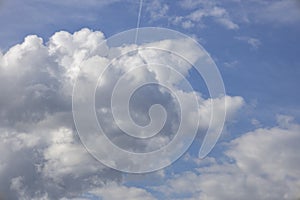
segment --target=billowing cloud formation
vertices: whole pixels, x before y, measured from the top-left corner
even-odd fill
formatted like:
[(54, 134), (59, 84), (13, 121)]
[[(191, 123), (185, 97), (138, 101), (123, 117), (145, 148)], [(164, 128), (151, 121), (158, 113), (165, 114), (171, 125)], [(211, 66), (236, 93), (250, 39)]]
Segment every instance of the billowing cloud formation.
[(208, 163), (204, 164), (194, 171), (188, 171), (172, 178), (167, 182), (166, 186), (161, 186), (158, 190), (165, 194), (170, 199), (183, 196), (187, 199), (205, 199), (209, 200), (226, 199), (238, 199), (283, 200), (281, 199), (294, 200), (299, 199), (300, 195), (299, 191), (300, 183), (300, 172), (299, 168), (300, 162), (299, 155), (300, 149), (299, 145), (300, 137), (300, 126), (291, 122), (290, 117), (284, 116), (279, 116), (278, 121), (279, 125), (272, 128), (261, 128), (245, 134), (229, 142), (225, 160), (221, 160), (213, 158), (207, 159)]
[[(110, 55), (117, 51), (132, 47), (124, 46), (111, 49), (99, 45), (105, 40), (104, 35), (100, 32), (94, 32), (88, 29), (83, 29), (73, 34), (62, 31), (54, 34), (46, 44), (38, 36), (27, 36), (23, 43), (14, 46), (5, 53), (0, 53), (0, 89), (1, 93), (0, 102), (0, 150), (1, 154), (0, 161), (0, 199), (55, 199), (79, 197), (87, 193), (96, 195), (100, 194), (105, 198), (119, 199), (119, 196), (110, 196), (110, 190), (122, 191), (127, 190), (124, 186), (119, 186), (113, 182), (120, 182), (121, 174), (105, 167), (91, 157), (82, 146), (76, 134), (71, 110), (72, 90), (74, 82), (81, 66), (90, 65), (98, 66), (99, 62), (103, 64), (110, 60)], [(158, 102), (165, 105), (170, 118), (164, 129), (165, 135), (152, 144), (164, 144), (171, 137), (173, 128), (177, 121), (176, 104), (170, 103), (170, 95), (165, 94), (157, 87), (149, 90), (151, 94), (148, 99), (147, 92), (137, 95), (132, 108), (134, 118), (139, 124), (147, 123), (148, 117), (143, 113), (149, 108), (149, 104)], [(125, 148), (135, 147), (137, 151), (144, 151), (146, 146), (134, 146), (133, 141), (122, 142), (123, 138), (115, 135), (122, 133), (113, 127), (108, 116), (107, 121), (103, 121), (109, 137)], [(109, 73), (100, 89), (99, 97), (112, 89), (110, 83), (120, 75), (118, 69), (113, 69)], [(167, 73), (157, 68), (152, 71), (144, 71), (140, 74), (135, 74), (134, 80), (138, 81), (145, 78), (163, 78)], [(232, 97), (226, 96), (228, 113), (234, 113), (243, 103), (243, 99), (239, 97)], [(140, 199), (142, 195), (147, 199), (152, 199), (151, 195), (141, 189), (135, 188), (129, 188), (131, 192), (127, 199)], [(118, 63), (120, 67), (137, 64), (142, 60), (136, 58), (126, 57)], [(201, 94), (197, 94), (199, 98), (200, 111), (207, 112), (210, 108), (210, 99), (201, 98)], [(143, 56), (147, 60), (159, 58), (160, 62), (177, 62), (161, 55), (155, 55), (150, 53)], [(162, 41), (160, 45), (173, 45), (180, 48), (180, 41)], [(203, 113), (201, 126), (203, 130), (208, 126), (209, 121)], [(100, 102), (98, 106), (100, 112), (107, 113), (105, 109), (106, 101)], [(183, 65), (178, 70), (185, 74), (189, 67)], [(170, 81), (177, 82), (176, 77), (169, 77)], [(111, 185), (104, 186), (107, 181), (112, 182)], [(190, 57), (195, 56), (191, 50)]]
[[(36, 36), (29, 36), (25, 38), (24, 42), (13, 47), (0, 58), (1, 95), (0, 102), (1, 112), (0, 117), (1, 129), (0, 188), (1, 199), (23, 199), (42, 198), (57, 199), (63, 196), (75, 196), (92, 187), (99, 187), (106, 179), (113, 180), (120, 180), (120, 174), (106, 168), (92, 158), (85, 150), (75, 136), (71, 110), (71, 103), (72, 87), (75, 70), (83, 59), (98, 54), (97, 46), (104, 38), (102, 33), (85, 29), (72, 35), (68, 33), (58, 33), (52, 37), (47, 45), (43, 45), (43, 40)], [(60, 34), (65, 38), (56, 37)]]

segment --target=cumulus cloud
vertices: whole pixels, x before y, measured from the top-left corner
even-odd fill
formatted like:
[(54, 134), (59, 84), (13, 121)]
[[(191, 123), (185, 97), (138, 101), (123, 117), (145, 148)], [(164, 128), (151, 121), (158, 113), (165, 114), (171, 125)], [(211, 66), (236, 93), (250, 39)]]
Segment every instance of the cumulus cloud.
[(1, 112), (0, 116), (1, 136), (0, 146), (1, 150), (0, 194), (2, 199), (25, 199), (42, 198), (57, 199), (63, 196), (68, 197), (79, 195), (90, 188), (102, 185), (104, 180), (120, 180), (120, 174), (106, 168), (90, 156), (82, 146), (75, 134), (71, 110), (71, 103), (72, 87), (76, 70), (82, 60), (95, 54), (102, 55), (95, 45), (103, 40), (103, 34), (99, 32), (92, 32), (86, 28), (72, 35), (66, 32), (58, 32), (50, 40), (46, 46), (42, 39), (36, 36), (27, 36), (23, 43), (14, 46), (1, 56), (0, 60), (1, 94), (0, 102)]
[(168, 180), (166, 185), (157, 188), (157, 190), (162, 192), (167, 198), (176, 198), (197, 199), (206, 199), (210, 200), (221, 199), (250, 199), (279, 200), (283, 199), (294, 200), (299, 199), (300, 195), (299, 191), (300, 183), (300, 172), (299, 167), (300, 161), (299, 157), (300, 125), (292, 122), (290, 117), (286, 116), (278, 116), (278, 126), (271, 128), (260, 128), (245, 134), (231, 141), (227, 145), (227, 149), (225, 152), (225, 158), (211, 158), (204, 162), (198, 162), (200, 167), (192, 171), (187, 171), (181, 174), (178, 174)]
[[(6, 52), (0, 54), (0, 89), (1, 93), (0, 102), (0, 133), (0, 194), (2, 199), (41, 199), (84, 198), (85, 194), (89, 193), (109, 199), (139, 199), (143, 197), (147, 199), (154, 199), (151, 195), (142, 189), (125, 187), (118, 184), (122, 178), (120, 173), (104, 166), (90, 156), (79, 141), (74, 125), (71, 106), (73, 85), (81, 67), (87, 78), (94, 76), (94, 69), (103, 67), (110, 62), (113, 55), (135, 47), (128, 45), (113, 48), (106, 45), (103, 33), (87, 29), (83, 29), (73, 34), (63, 31), (55, 33), (46, 43), (38, 36), (27, 36), (22, 43), (14, 46)], [(178, 108), (174, 97), (165, 90), (159, 87), (147, 87), (135, 94), (132, 104), (132, 117), (137, 123), (144, 124), (149, 123), (148, 109), (150, 105), (157, 103), (161, 104), (165, 107), (168, 117), (161, 136), (152, 140), (146, 144), (126, 138), (113, 122), (109, 102), (105, 96), (110, 94), (114, 83), (122, 74), (126, 67), (152, 61), (178, 66), (177, 70), (187, 77), (190, 66), (163, 52), (149, 51), (133, 56), (128, 55), (116, 61), (113, 68), (107, 73), (97, 90), (96, 101), (97, 112), (109, 138), (117, 144), (128, 150), (142, 151), (151, 150), (167, 143), (173, 136), (178, 120)], [(168, 80), (171, 86), (181, 81), (182, 78), (156, 66), (147, 68), (129, 76), (133, 85), (145, 80), (152, 80), (158, 83), (162, 80)], [(202, 55), (196, 55), (192, 49), (184, 49), (183, 41), (165, 40), (167, 41), (158, 41), (158, 45), (180, 49), (186, 57), (193, 61)], [(243, 99), (239, 97), (226, 96), (227, 105), (226, 109), (230, 115), (243, 105)], [(209, 113), (211, 99), (205, 99), (197, 92), (197, 97), (200, 105), (199, 110), (203, 113)], [(183, 90), (175, 91), (187, 100), (194, 94)], [(208, 125), (207, 116), (203, 115), (201, 127), (203, 131)], [(116, 191), (121, 194), (125, 190), (130, 192), (124, 196), (112, 196), (111, 191)], [(186, 106), (185, 111), (196, 117), (195, 111)], [(109, 185), (105, 182), (116, 182)], [(107, 152), (108, 157), (113, 152)], [(126, 157), (121, 160), (126, 162)], [(122, 104), (122, 98), (118, 103)]]

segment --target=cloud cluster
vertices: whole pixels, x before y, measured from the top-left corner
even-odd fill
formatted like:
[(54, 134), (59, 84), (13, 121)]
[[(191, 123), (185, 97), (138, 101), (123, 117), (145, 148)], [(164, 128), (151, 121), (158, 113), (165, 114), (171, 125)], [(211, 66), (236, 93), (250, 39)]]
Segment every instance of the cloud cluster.
[[(241, 24), (246, 24), (257, 23), (255, 24), (267, 23), (281, 25), (292, 25), (298, 23), (300, 20), (299, 8), (300, 4), (295, 0), (279, 0), (273, 1), (263, 0), (259, 1), (255, 0), (243, 1), (230, 0), (225, 2), (218, 0), (207, 1), (205, 0), (183, 0), (179, 1), (175, 4), (164, 0), (160, 1), (156, 0), (155, 3), (148, 5), (147, 10), (150, 14), (150, 18), (154, 21), (161, 19), (166, 19), (171, 23), (179, 26), (185, 29), (189, 29), (199, 27), (203, 27), (207, 26), (212, 22), (219, 24), (225, 28), (231, 30), (238, 30)], [(180, 11), (173, 15), (172, 9)]]
[(91, 157), (82, 146), (75, 134), (71, 108), (71, 99), (74, 74), (81, 61), (86, 58), (100, 53), (97, 48), (97, 44), (105, 38), (101, 32), (93, 32), (87, 29), (83, 29), (73, 35), (66, 32), (60, 32), (53, 35), (46, 46), (42, 39), (36, 36), (27, 36), (23, 43), (14, 46), (4, 54), (1, 53), (0, 58), (1, 95), (0, 102), (1, 111), (0, 116), (1, 138), (0, 147), (1, 151), (0, 166), (0, 193), (1, 199), (25, 199), (42, 198), (57, 199), (64, 196), (69, 197), (80, 195), (85, 190), (103, 185), (104, 180), (120, 180), (120, 174), (106, 168)]
[(278, 126), (271, 128), (261, 128), (245, 134), (231, 141), (227, 145), (227, 149), (225, 152), (225, 158), (213, 158), (207, 159), (207, 162), (199, 162), (200, 167), (192, 171), (187, 171), (168, 180), (166, 186), (160, 186), (157, 190), (162, 192), (167, 198), (204, 199), (210, 200), (225, 199), (244, 199), (279, 200), (283, 199), (294, 200), (299, 199), (300, 195), (299, 191), (300, 183), (300, 172), (299, 167), (300, 161), (299, 156), (300, 126), (291, 122), (290, 117), (284, 116), (278, 116)]
[[(127, 199), (141, 199), (142, 196), (149, 199), (154, 198), (144, 190), (136, 188), (129, 188), (116, 184), (122, 179), (121, 174), (104, 166), (92, 158), (83, 147), (77, 136), (72, 116), (72, 110), (71, 106), (73, 85), (81, 67), (88, 66), (87, 69), (100, 68), (109, 61), (114, 53), (121, 52), (134, 47), (126, 46), (111, 48), (103, 43), (106, 37), (100, 32), (83, 29), (73, 34), (63, 31), (55, 33), (46, 44), (41, 38), (33, 35), (26, 37), (23, 43), (15, 45), (6, 52), (0, 54), (0, 89), (1, 93), (0, 104), (0, 149), (1, 153), (0, 162), (0, 199), (53, 199), (81, 197), (90, 194), (116, 199), (121, 198), (122, 191), (129, 190)], [(136, 65), (145, 61), (158, 61), (170, 64), (177, 63), (178, 69), (182, 74), (187, 75), (190, 67), (169, 56), (165, 56), (162, 52), (158, 53), (149, 51), (136, 57), (128, 56), (118, 60), (114, 67), (106, 75), (98, 90), (97, 113), (102, 113), (101, 120), (110, 138), (120, 146), (138, 151), (144, 151), (165, 144), (171, 138), (178, 119), (177, 105), (168, 92), (158, 87), (143, 88), (132, 100), (132, 118), (142, 125), (149, 122), (148, 110), (150, 105), (157, 103), (164, 105), (168, 115), (168, 119), (163, 130), (162, 137), (152, 141), (150, 147), (146, 145), (139, 145), (134, 141), (125, 139), (120, 130), (116, 128), (107, 113), (111, 112), (105, 96), (106, 92), (110, 93), (112, 89), (112, 83), (120, 77), (120, 71), (131, 65)], [(162, 80), (168, 79), (170, 83), (177, 83), (181, 79), (157, 67), (146, 69), (132, 75), (130, 80), (139, 82), (145, 79)], [(201, 93), (197, 94), (200, 105), (199, 109), (203, 113), (201, 126), (203, 130), (208, 126), (209, 121), (206, 116), (210, 108), (210, 99), (203, 99)], [(243, 105), (243, 99), (239, 97), (227, 97), (227, 111), (232, 114)], [(192, 50), (182, 49), (182, 41), (168, 41), (160, 41), (160, 45), (170, 45), (183, 51), (192, 59), (196, 59), (198, 55), (194, 55)], [(111, 190), (120, 192), (119, 196), (111, 196)], [(93, 76), (93, 71), (86, 70), (88, 76)], [(188, 100), (190, 93), (181, 92)], [(195, 112), (184, 108), (190, 113)], [(110, 186), (105, 184), (111, 182)]]

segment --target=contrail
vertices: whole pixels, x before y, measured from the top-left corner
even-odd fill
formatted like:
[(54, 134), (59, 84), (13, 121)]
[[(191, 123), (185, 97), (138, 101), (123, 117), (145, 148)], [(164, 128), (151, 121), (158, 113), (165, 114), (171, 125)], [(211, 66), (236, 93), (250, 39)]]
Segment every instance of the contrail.
[(136, 45), (137, 42), (139, 30), (141, 18), (142, 9), (143, 5), (143, 0), (140, 0), (140, 3), (138, 16), (136, 28), (135, 43)]

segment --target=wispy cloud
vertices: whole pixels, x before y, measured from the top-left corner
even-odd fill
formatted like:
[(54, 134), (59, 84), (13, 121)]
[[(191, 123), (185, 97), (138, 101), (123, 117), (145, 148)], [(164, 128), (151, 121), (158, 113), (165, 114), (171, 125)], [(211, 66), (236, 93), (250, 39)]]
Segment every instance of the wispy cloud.
[[(238, 30), (241, 24), (252, 24), (267, 23), (276, 26), (296, 24), (300, 21), (300, 3), (295, 0), (282, 0), (270, 1), (266, 0), (256, 1), (258, 0), (242, 1), (231, 0), (226, 2), (219, 0), (213, 0), (209, 1), (203, 0), (182, 0), (176, 3), (172, 3), (172, 8), (179, 11), (177, 15), (175, 15), (169, 12), (170, 8), (165, 0), (156, 0), (154, 5), (149, 5), (148, 10), (151, 14), (153, 20), (161, 19), (162, 16), (170, 22), (183, 28), (188, 29), (196, 27), (203, 27), (207, 26), (213, 21), (230, 30)], [(180, 12), (181, 9), (188, 12)]]
[(240, 41), (246, 42), (248, 44), (253, 48), (256, 49), (262, 44), (260, 40), (256, 38), (245, 36), (238, 36), (234, 38)]
[(232, 21), (230, 15), (224, 7), (222, 7), (213, 1), (191, 1), (189, 0), (179, 1), (179, 3), (174, 3), (173, 7), (177, 5), (180, 7), (178, 9), (182, 9), (187, 10), (190, 14), (180, 15), (173, 15), (168, 12), (169, 8), (166, 3), (162, 3), (163, 1), (156, 0), (153, 4), (149, 4), (147, 9), (149, 13), (150, 11), (150, 16), (153, 20), (157, 20), (163, 18), (167, 18), (169, 22), (174, 23), (172, 24), (179, 25), (187, 30), (196, 26), (204, 26), (204, 19), (210, 19), (228, 29), (237, 29), (240, 27)]

